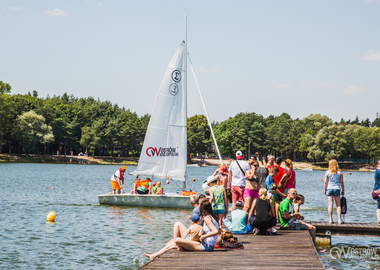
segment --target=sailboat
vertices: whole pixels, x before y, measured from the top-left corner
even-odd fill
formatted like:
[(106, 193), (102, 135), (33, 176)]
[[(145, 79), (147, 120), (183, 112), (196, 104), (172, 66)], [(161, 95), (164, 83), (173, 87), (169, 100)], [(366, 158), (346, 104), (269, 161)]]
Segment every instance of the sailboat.
[[(129, 174), (151, 179), (155, 178), (179, 181), (183, 183), (182, 191), (186, 191), (187, 169), (187, 49), (186, 42), (184, 39), (181, 43), (170, 62), (156, 98), (141, 153), (137, 169)], [(98, 195), (99, 204), (153, 207), (174, 208), (192, 208), (190, 201), (189, 192), (182, 192), (180, 193), (167, 193), (160, 195), (120, 194), (108, 194)], [(215, 137), (212, 131), (213, 138), (215, 142)], [(209, 123), (211, 129), (210, 120)]]

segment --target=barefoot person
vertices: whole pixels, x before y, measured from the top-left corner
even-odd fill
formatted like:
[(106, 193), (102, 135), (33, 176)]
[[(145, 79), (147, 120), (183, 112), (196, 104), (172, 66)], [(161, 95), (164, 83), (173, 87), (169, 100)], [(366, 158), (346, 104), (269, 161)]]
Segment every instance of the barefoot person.
[(340, 195), (344, 195), (344, 191), (343, 174), (339, 169), (337, 161), (334, 159), (329, 160), (329, 170), (325, 172), (324, 193), (328, 198), (328, 205), (329, 223), (332, 224), (333, 222), (333, 210), (334, 202), (335, 200), (338, 219), (338, 223), (340, 224), (344, 222), (341, 219), (341, 214)]
[(168, 242), (162, 249), (157, 252), (153, 254), (144, 253), (151, 261), (158, 256), (171, 249), (176, 248), (180, 251), (186, 250), (191, 251), (212, 251), (217, 243), (219, 226), (212, 214), (212, 207), (209, 201), (206, 200), (201, 203), (200, 208), (201, 213), (204, 218), (204, 223), (203, 227), (204, 233), (200, 238), (200, 242), (191, 241), (190, 239), (185, 239), (188, 230), (182, 223), (176, 222), (174, 226), (174, 238)]
[[(301, 213), (294, 213), (294, 201), (297, 195), (296, 189), (292, 188), (288, 191), (287, 197), (281, 202), (279, 210), (280, 212), (280, 216), (281, 226), (287, 228), (291, 230), (298, 230), (296, 229), (305, 230), (309, 230), (311, 237), (316, 249), (320, 252), (324, 252), (326, 250), (319, 249), (316, 244), (316, 229), (314, 226), (303, 221), (304, 217)], [(299, 222), (298, 224), (297, 219)]]

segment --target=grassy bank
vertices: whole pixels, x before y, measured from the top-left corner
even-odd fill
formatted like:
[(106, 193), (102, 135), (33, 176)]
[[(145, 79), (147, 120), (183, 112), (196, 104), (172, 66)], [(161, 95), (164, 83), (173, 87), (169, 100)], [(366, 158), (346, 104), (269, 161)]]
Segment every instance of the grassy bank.
[(0, 163), (40, 163), (63, 164), (103, 164), (107, 165), (112, 164), (137, 165), (137, 159), (135, 160), (132, 158), (112, 157), (114, 158), (108, 157), (97, 157), (91, 158), (93, 157), (77, 156), (68, 156), (70, 155), (65, 156), (45, 155), (32, 155), (28, 156), (24, 155), (18, 156), (6, 154), (0, 154)]

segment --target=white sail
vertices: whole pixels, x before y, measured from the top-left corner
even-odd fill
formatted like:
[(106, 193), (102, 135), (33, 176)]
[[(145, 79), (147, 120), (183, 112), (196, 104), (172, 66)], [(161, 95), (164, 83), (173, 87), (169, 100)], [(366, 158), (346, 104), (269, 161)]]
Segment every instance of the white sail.
[(162, 82), (154, 105), (137, 168), (132, 174), (152, 177), (186, 181), (187, 149), (187, 133), (186, 74), (186, 48), (185, 41), (182, 42), (169, 64)]

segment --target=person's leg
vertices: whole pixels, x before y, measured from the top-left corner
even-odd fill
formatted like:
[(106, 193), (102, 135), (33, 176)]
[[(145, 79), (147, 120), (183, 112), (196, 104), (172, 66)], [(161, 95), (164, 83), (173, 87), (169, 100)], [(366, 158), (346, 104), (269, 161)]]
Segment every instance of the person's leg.
[(187, 233), (187, 229), (181, 222), (177, 222), (174, 224), (173, 233), (174, 237), (173, 237), (174, 239), (178, 237), (185, 238), (185, 237)]
[(378, 225), (380, 225), (380, 199), (376, 202), (378, 202), (377, 212), (376, 210), (377, 215)]
[(328, 210), (329, 218), (332, 223), (333, 220), (333, 200), (334, 196), (328, 196)]
[(336, 205), (338, 218), (338, 222), (341, 221), (341, 209), (340, 200), (340, 196), (334, 196), (335, 201)]
[(158, 256), (162, 254), (168, 250), (170, 249), (177, 248), (176, 243), (175, 245), (174, 239), (173, 239), (168, 242), (167, 242), (165, 246), (157, 252), (153, 254), (144, 253), (144, 255), (148, 257), (151, 261), (152, 260)]
[(239, 194), (237, 188), (241, 188), (240, 187), (234, 186), (231, 187), (232, 199), (232, 211), (236, 210), (236, 204), (235, 206), (236, 201), (240, 200), (239, 199)]
[(185, 239), (177, 237), (176, 239), (175, 237), (175, 244), (179, 247), (186, 249), (184, 250), (195, 251), (201, 251), (201, 247), (200, 242), (192, 241)]
[(120, 194), (121, 194), (121, 189), (118, 189), (117, 193)]
[(279, 213), (280, 201), (275, 201), (275, 207), (276, 221), (280, 220), (279, 219)]
[[(247, 197), (244, 197), (244, 206), (243, 210), (247, 212), (249, 215), (250, 211), (252, 205), (253, 197), (252, 197), (247, 194), (244, 195)], [(245, 192), (247, 193), (247, 188)]]
[(217, 218), (218, 218), (219, 228), (222, 228), (222, 224), (224, 216), (224, 212), (222, 215), (222, 213), (218, 213)]
[(326, 249), (321, 249), (317, 246), (316, 241), (316, 230), (315, 226), (312, 225), (304, 222), (301, 223), (305, 225), (306, 225), (310, 233), (310, 235), (312, 239), (314, 245), (317, 251), (322, 252), (326, 251), (324, 250)]

